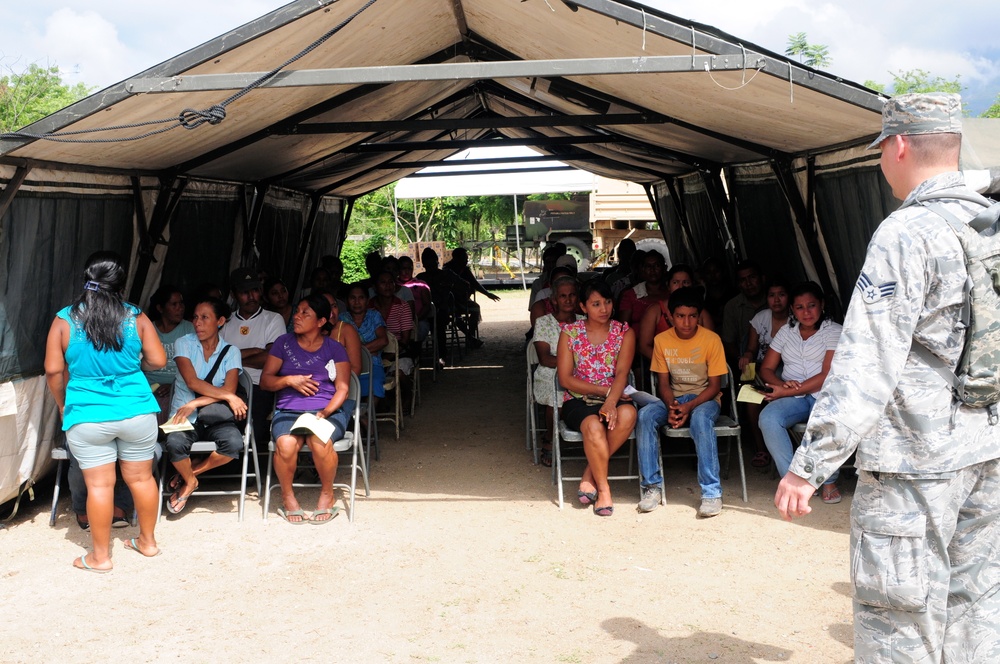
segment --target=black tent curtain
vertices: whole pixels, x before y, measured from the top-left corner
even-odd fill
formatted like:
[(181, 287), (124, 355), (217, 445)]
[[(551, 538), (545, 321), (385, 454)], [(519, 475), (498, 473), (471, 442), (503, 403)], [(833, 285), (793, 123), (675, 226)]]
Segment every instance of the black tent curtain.
[(758, 167), (749, 166), (733, 168), (733, 181), (728, 184), (742, 229), (742, 238), (746, 258), (754, 260), (759, 264), (766, 275), (776, 276), (781, 275), (791, 286), (806, 279), (806, 274), (802, 261), (789, 206), (775, 178)]
[(884, 218), (899, 205), (875, 162), (872, 166), (847, 170), (834, 170), (824, 173), (818, 169), (815, 180), (816, 205), (818, 222), (822, 231), (845, 309), (851, 297), (863, 263), (868, 243), (875, 230)]
[(87, 257), (96, 250), (113, 250), (129, 260), (133, 239), (133, 198), (126, 188), (123, 195), (42, 194), (23, 190), (17, 194), (0, 222), (0, 261), (4, 267), (0, 272), (0, 383), (17, 377), (42, 374), (46, 339), (55, 313), (78, 297), (83, 285), (82, 272)]

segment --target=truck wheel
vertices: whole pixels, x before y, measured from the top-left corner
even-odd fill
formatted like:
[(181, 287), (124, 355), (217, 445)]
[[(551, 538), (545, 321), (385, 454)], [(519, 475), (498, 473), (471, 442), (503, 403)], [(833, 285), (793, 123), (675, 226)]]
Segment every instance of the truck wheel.
[(672, 265), (672, 262), (668, 246), (664, 240), (653, 238), (645, 238), (636, 242), (636, 246), (637, 250), (642, 250), (647, 252), (652, 251), (656, 251), (660, 253), (664, 256), (665, 262), (668, 268)]
[(578, 272), (584, 272), (588, 270), (590, 266), (590, 249), (584, 241), (578, 238), (572, 237), (565, 237), (558, 240), (564, 244), (567, 248), (567, 254), (573, 256), (577, 263), (577, 268)]

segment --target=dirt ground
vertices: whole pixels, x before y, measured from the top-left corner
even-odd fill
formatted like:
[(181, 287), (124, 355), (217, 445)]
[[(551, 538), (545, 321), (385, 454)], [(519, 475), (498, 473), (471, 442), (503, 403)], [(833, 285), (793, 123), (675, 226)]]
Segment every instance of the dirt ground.
[[(43, 488), (0, 533), (0, 593), (7, 617), (0, 625), (0, 662), (282, 662), (289, 661), (426, 662), (758, 662), (841, 663), (853, 660), (848, 560), (848, 517), (853, 478), (841, 482), (846, 500), (832, 507), (815, 500), (813, 514), (794, 525), (781, 521), (771, 503), (776, 480), (747, 466), (750, 502), (741, 502), (737, 469), (724, 484), (725, 512), (712, 520), (694, 518), (700, 495), (692, 462), (672, 462), (666, 470), (667, 505), (647, 515), (636, 514), (637, 482), (612, 483), (617, 508), (612, 518), (595, 518), (591, 510), (570, 503), (558, 510), (549, 469), (535, 465), (525, 448), (523, 331), (526, 327), (526, 295), (508, 290), (499, 303), (484, 302), (483, 349), (472, 351), (432, 382), (425, 372), (423, 402), (397, 441), (383, 426), (382, 457), (371, 471), (372, 496), (359, 496), (353, 525), (343, 512), (330, 525), (292, 527), (273, 514), (264, 522), (255, 491), (247, 504), (247, 519), (239, 524), (233, 498), (194, 496), (186, 512), (159, 522), (156, 533), (164, 555), (147, 560), (114, 544), (114, 572), (99, 576), (74, 569), (70, 562), (89, 546), (89, 536), (77, 527), (64, 498), (55, 528), (48, 527), (49, 492)], [(306, 510), (315, 505), (315, 493), (304, 489), (299, 496)], [(130, 528), (113, 532), (120, 538), (138, 534)]]

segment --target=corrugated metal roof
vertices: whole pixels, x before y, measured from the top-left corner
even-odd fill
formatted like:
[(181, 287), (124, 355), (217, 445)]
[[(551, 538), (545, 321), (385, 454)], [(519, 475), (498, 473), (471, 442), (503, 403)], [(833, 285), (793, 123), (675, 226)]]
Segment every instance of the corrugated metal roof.
[[(116, 141), (165, 125), (115, 129), (94, 135), (111, 142), (73, 143), (9, 138), (0, 142), (0, 161), (106, 168), (128, 172), (176, 174), (238, 182), (263, 182), (308, 192), (350, 197), (362, 194), (419, 170), (413, 163), (439, 160), (485, 140), (529, 142), (539, 152), (601, 175), (643, 182), (714, 166), (808, 153), (863, 141), (879, 131), (881, 100), (863, 87), (805, 67), (719, 31), (630, 2), (607, 0), (368, 0), (299, 0), (27, 127), (33, 133), (76, 131), (175, 118), (185, 109), (207, 109), (230, 96), (231, 90), (132, 93), (136, 83), (169, 76), (187, 85), (197, 75), (271, 71), (358, 11), (356, 19), (286, 69), (298, 71), (425, 64), (542, 61), (531, 77), (434, 80), (258, 88), (228, 105), (224, 121), (190, 130), (179, 127), (138, 141)], [(677, 72), (563, 76), (544, 61), (587, 58), (639, 58), (670, 56), (682, 64)], [(703, 55), (716, 55), (706, 72)], [(624, 118), (642, 116), (642, 122), (622, 123)], [(347, 124), (376, 121), (378, 125)]]

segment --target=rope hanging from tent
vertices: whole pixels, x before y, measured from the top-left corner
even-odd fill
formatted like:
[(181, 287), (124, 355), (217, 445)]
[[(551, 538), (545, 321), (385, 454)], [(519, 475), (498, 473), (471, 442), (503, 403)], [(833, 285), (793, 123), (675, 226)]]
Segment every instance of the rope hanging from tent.
[[(287, 67), (315, 50), (335, 35), (376, 2), (378, 0), (369, 0), (364, 5), (337, 25), (280, 65), (261, 76), (224, 100), (205, 109), (184, 109), (178, 116), (162, 119), (81, 130), (40, 134), (22, 131), (0, 134), (0, 139), (16, 139), (21, 138), (45, 140), (64, 143), (77, 143), (98, 144), (132, 142), (168, 132), (179, 127), (191, 130), (198, 128), (204, 124), (217, 125), (227, 118), (226, 107), (271, 80)], [(103, 132), (138, 128), (164, 124), (170, 125), (133, 136), (121, 138), (71, 138), (71, 137)]]

